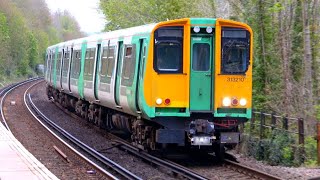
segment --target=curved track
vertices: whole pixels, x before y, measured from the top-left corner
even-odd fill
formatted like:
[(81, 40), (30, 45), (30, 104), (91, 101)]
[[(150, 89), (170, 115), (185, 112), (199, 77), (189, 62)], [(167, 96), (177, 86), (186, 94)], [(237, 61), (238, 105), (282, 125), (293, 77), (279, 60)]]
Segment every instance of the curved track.
[[(30, 88), (39, 83), (42, 78), (35, 78), (18, 83), (6, 88), (1, 91), (1, 110), (2, 120), (8, 130), (12, 132), (16, 137), (31, 153), (35, 155), (37, 159), (41, 159), (45, 166), (49, 165), (48, 170), (59, 171), (60, 175), (58, 177), (62, 179), (78, 178), (95, 179), (119, 179), (80, 154), (78, 157), (68, 152), (76, 153), (78, 152), (65, 142), (59, 141), (62, 139), (57, 136), (50, 134), (36, 123), (34, 119), (37, 119), (36, 115), (31, 116), (28, 110), (29, 108), (25, 106), (26, 101), (25, 97)], [(67, 157), (61, 149), (66, 151), (66, 147), (62, 146), (63, 142), (69, 149), (67, 154), (71, 155)], [(57, 151), (61, 155), (65, 155), (64, 159), (57, 157)], [(135, 176), (129, 179), (137, 179)], [(31, 139), (38, 139), (35, 141)], [(23, 99), (23, 94), (25, 95)], [(14, 103), (12, 103), (14, 99)]]
[[(50, 130), (37, 116), (37, 115), (41, 117), (44, 121), (71, 142), (92, 156), (103, 164), (111, 168), (115, 171), (120, 174), (124, 177), (128, 179), (142, 179), (111, 160), (107, 158), (92, 148), (88, 146), (66, 131), (60, 127), (43, 114), (36, 106), (33, 102), (31, 98), (30, 94), (27, 95), (25, 95), (25, 103), (29, 110), (38, 121), (49, 131), (58, 138), (60, 139), (59, 137), (55, 135), (55, 133)], [(97, 168), (102, 172), (106, 174), (111, 174), (107, 172), (102, 168), (95, 163), (84, 156), (79, 152), (73, 148), (63, 140), (61, 139), (65, 144), (67, 146), (72, 149), (80, 156), (85, 159), (91, 164)], [(32, 108), (35, 110), (36, 114), (30, 109)], [(116, 179), (115, 175), (110, 177)]]

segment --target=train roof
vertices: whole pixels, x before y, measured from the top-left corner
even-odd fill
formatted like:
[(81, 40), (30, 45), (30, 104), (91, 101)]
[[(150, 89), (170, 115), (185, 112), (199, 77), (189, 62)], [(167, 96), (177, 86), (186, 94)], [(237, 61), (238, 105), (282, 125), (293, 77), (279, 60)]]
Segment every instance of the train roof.
[(49, 50), (58, 46), (59, 47), (66, 45), (68, 46), (74, 44), (80, 44), (84, 41), (95, 41), (99, 39), (110, 39), (119, 38), (127, 36), (131, 36), (141, 34), (150, 33), (156, 25), (156, 23), (152, 23), (154, 24), (150, 24), (139, 26), (129, 28), (118, 30), (96, 34), (89, 36), (77, 39), (75, 39), (59, 43), (48, 47)]
[(188, 21), (191, 23), (189, 24), (197, 25), (201, 25), (205, 26), (210, 25), (215, 25), (217, 20), (222, 20), (222, 21), (243, 26), (247, 26), (248, 27), (246, 24), (229, 20), (225, 20), (213, 18), (182, 18), (184, 19), (179, 19), (150, 24), (139, 26), (108, 32), (104, 32), (99, 34), (95, 34), (87, 37), (81, 38), (59, 43), (48, 47), (48, 49), (50, 49), (58, 47), (70, 46), (74, 45), (81, 44), (85, 41), (90, 42), (98, 41), (99, 40), (116, 39), (118, 38), (132, 36), (141, 34), (147, 34), (151, 33), (153, 29), (157, 26), (165, 24), (171, 24)]

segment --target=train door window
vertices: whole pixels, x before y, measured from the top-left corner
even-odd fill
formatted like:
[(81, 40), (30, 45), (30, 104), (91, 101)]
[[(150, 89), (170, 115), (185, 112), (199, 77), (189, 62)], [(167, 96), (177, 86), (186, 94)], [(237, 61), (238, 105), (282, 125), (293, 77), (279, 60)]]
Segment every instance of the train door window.
[(222, 32), (221, 58), (222, 63), (221, 70), (223, 74), (244, 74), (248, 69), (250, 61), (250, 34), (247, 30), (236, 28), (224, 28), (223, 27)]
[(70, 58), (69, 55), (70, 57), (70, 52), (68, 51), (67, 50), (64, 54), (63, 66), (63, 70), (62, 75), (63, 77), (67, 77), (69, 65)]
[(110, 77), (111, 79), (112, 75), (115, 62), (115, 52), (116, 46), (109, 46), (108, 51), (107, 55), (108, 54), (107, 72), (107, 77)]
[(85, 62), (84, 74), (88, 76), (92, 76), (93, 75), (93, 71), (94, 61), (96, 48), (89, 48), (88, 50), (87, 48)]
[(144, 63), (145, 63), (146, 57), (146, 46), (143, 46), (142, 59), (142, 61), (140, 73), (140, 77), (144, 78), (143, 77)]
[(61, 61), (62, 56), (62, 52), (59, 52), (58, 54), (56, 68), (56, 73), (59, 77), (60, 75)]
[(108, 56), (107, 57), (108, 53), (108, 47), (104, 47), (103, 49), (101, 61), (101, 69), (100, 74), (103, 78), (104, 77), (107, 75), (107, 70)]
[(154, 58), (154, 70), (159, 73), (182, 73), (183, 69), (183, 27), (181, 26), (173, 26), (175, 27), (169, 26), (171, 27), (161, 27), (155, 31), (155, 38), (154, 45), (155, 49)]
[(80, 74), (81, 58), (80, 50), (74, 50), (73, 53), (74, 53), (72, 63), (72, 70), (71, 77), (74, 78), (78, 78)]
[(192, 69), (195, 71), (208, 71), (210, 68), (210, 45), (206, 43), (196, 43), (194, 44), (193, 45), (193, 54)]
[(46, 79), (48, 79), (48, 73), (50, 69), (49, 70), (50, 62), (50, 57), (49, 52), (47, 52), (46, 57), (46, 65), (45, 69), (46, 75)]
[(51, 51), (50, 56), (50, 73), (53, 74), (54, 61), (53, 57), (54, 57), (53, 53)]
[(135, 70), (135, 45), (130, 45), (125, 47), (125, 53), (123, 65), (122, 70), (122, 79), (121, 84), (125, 86), (131, 86), (133, 81), (133, 78)]

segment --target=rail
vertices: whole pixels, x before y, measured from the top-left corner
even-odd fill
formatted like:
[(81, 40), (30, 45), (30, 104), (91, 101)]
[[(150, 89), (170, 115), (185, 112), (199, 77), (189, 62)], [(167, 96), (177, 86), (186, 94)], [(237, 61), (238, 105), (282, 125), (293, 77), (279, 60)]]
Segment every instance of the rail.
[(28, 83), (31, 82), (38, 80), (43, 79), (42, 77), (35, 77), (37, 78), (33, 78), (20, 82), (10, 85), (1, 90), (0, 95), (2, 98), (0, 104), (0, 112), (2, 120), (2, 122), (8, 131), (11, 132), (11, 131), (5, 119), (3, 110), (4, 102), (6, 98), (7, 95), (13, 90), (18, 87)]
[(170, 169), (171, 171), (184, 177), (188, 179), (206, 180), (207, 178), (187, 168), (173, 162), (166, 160), (164, 160), (149, 154), (131, 145), (114, 135), (110, 134), (108, 135), (112, 137), (116, 143), (122, 145), (117, 147), (122, 148), (127, 151), (147, 161), (162, 167)]
[[(105, 174), (109, 176), (109, 174), (112, 179), (117, 179), (117, 178), (106, 171), (95, 163), (90, 160), (77, 151), (68, 144), (65, 142), (49, 129), (38, 117), (40, 117), (49, 125), (74, 144), (93, 157), (105, 165), (109, 167), (127, 179), (142, 179), (106, 157), (101, 154), (92, 148), (83, 143), (79, 140), (60, 127), (43, 114), (36, 106), (32, 100), (30, 94), (27, 95), (25, 95), (25, 102), (27, 106), (31, 113), (31, 107), (37, 114), (38, 115), (33, 114), (34, 117), (37, 118), (40, 123), (62, 142), (67, 146), (74, 151), (81, 157), (97, 168)], [(30, 104), (30, 108), (28, 104)]]

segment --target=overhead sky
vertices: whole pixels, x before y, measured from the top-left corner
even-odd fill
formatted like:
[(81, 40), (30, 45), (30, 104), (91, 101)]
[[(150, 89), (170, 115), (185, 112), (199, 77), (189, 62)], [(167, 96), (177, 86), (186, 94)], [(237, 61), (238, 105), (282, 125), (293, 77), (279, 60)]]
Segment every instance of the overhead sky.
[(103, 15), (99, 10), (98, 5), (99, 7), (99, 0), (45, 0), (48, 5), (48, 6), (52, 13), (60, 9), (61, 11), (66, 10), (67, 10), (75, 17), (79, 24), (82, 31), (90, 34), (95, 32), (99, 32), (103, 29), (105, 24), (105, 20)]

